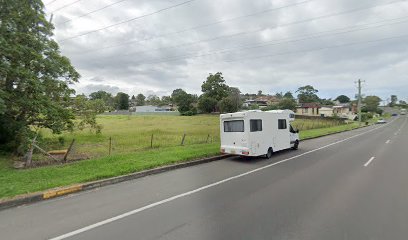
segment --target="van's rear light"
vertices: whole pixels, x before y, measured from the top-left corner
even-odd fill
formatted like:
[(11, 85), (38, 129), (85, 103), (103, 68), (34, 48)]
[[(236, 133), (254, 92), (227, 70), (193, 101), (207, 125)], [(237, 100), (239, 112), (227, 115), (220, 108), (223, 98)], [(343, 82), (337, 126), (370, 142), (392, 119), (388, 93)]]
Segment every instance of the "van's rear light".
[(245, 155), (249, 155), (249, 151), (242, 151), (242, 154)]
[(225, 150), (226, 149), (222, 148), (220, 149), (221, 153), (225, 153)]

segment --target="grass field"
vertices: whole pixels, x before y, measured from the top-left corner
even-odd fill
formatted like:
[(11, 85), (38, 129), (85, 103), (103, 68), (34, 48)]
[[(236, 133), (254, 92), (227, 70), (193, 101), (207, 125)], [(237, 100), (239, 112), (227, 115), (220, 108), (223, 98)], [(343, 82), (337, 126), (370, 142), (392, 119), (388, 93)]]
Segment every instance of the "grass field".
[[(184, 145), (189, 145), (203, 143), (219, 142), (219, 123), (218, 116), (212, 115), (186, 116), (169, 116), (157, 115), (155, 116), (98, 116), (97, 122), (103, 126), (101, 134), (92, 133), (89, 129), (81, 131), (67, 132), (60, 135), (53, 135), (48, 131), (43, 130), (41, 133), (43, 140), (42, 146), (47, 150), (53, 150), (61, 148), (67, 148), (71, 140), (75, 139), (76, 143), (74, 148), (74, 152), (84, 154), (91, 158), (106, 156), (109, 154), (109, 139), (112, 139), (112, 155), (145, 150), (151, 148), (152, 134), (153, 136), (153, 148), (180, 146), (184, 133), (185, 139)], [(63, 144), (60, 144), (62, 138)]]
[[(99, 116), (97, 122), (103, 125), (102, 134), (94, 134), (88, 130), (65, 133), (57, 136), (43, 130), (40, 145), (48, 150), (62, 149), (67, 147), (71, 139), (75, 138), (76, 142), (74, 150), (75, 154), (85, 154), (92, 159), (68, 164), (21, 170), (16, 170), (11, 167), (11, 160), (5, 155), (0, 155), (0, 198), (10, 197), (21, 194), (44, 190), (55, 187), (90, 181), (121, 175), (168, 164), (219, 154), (219, 121), (218, 116), (212, 115), (194, 116)], [(352, 129), (358, 127), (356, 123), (348, 124), (340, 124), (326, 121), (296, 120), (294, 125), (300, 128), (309, 129), (300, 131), (301, 138), (304, 139)], [(110, 136), (113, 140), (112, 156), (108, 156)], [(185, 146), (180, 146), (182, 135), (186, 133)], [(150, 148), (150, 142), (153, 133), (153, 148)]]
[[(73, 153), (79, 156), (85, 156), (89, 158), (95, 158), (109, 155), (110, 137), (112, 141), (111, 155), (129, 153), (146, 150), (152, 148), (159, 148), (175, 146), (179, 146), (185, 133), (185, 138), (184, 145), (200, 144), (207, 143), (215, 143), (219, 142), (219, 120), (218, 115), (178, 116), (98, 116), (98, 123), (103, 126), (101, 134), (92, 133), (89, 129), (81, 131), (67, 132), (60, 135), (53, 135), (48, 131), (45, 130), (41, 131), (42, 141), (40, 145), (47, 150), (67, 149), (72, 139), (76, 140)], [(292, 124), (301, 131), (302, 137), (305, 130), (318, 129), (322, 129), (344, 125), (337, 121), (321, 120), (299, 119)], [(36, 159), (42, 159), (43, 155), (37, 155)], [(306, 136), (310, 136), (306, 132)]]

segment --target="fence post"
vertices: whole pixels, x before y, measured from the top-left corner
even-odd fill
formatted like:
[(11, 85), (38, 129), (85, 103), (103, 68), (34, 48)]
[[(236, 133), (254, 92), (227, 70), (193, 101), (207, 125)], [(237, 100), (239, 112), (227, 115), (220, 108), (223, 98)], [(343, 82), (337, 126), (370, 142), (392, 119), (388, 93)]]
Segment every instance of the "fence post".
[(208, 143), (210, 136), (210, 134), (208, 134), (206, 141), (206, 143)]
[(29, 151), (27, 152), (26, 159), (26, 167), (27, 167), (31, 166), (32, 162), (32, 158), (34, 147), (34, 146), (37, 136), (35, 136), (30, 145)]
[(150, 147), (153, 148), (153, 134), (152, 132), (151, 139)]
[(110, 137), (109, 140), (109, 157), (111, 155), (112, 145), (112, 137)]
[(66, 154), (64, 155), (63, 162), (66, 162), (67, 160), (68, 155), (72, 149), (73, 145), (75, 141), (75, 139), (73, 139), (68, 149), (67, 150)]
[(184, 145), (184, 141), (186, 136), (185, 132), (182, 138), (181, 145), (183, 146)]

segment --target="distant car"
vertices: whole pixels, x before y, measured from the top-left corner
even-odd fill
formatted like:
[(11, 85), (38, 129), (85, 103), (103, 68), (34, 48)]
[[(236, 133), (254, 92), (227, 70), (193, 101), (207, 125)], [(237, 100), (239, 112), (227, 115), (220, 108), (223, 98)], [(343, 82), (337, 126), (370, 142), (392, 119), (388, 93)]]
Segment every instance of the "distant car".
[(398, 114), (397, 113), (393, 113), (392, 116), (398, 116)]
[(387, 121), (383, 119), (379, 119), (377, 122), (377, 124), (383, 124), (387, 123)]

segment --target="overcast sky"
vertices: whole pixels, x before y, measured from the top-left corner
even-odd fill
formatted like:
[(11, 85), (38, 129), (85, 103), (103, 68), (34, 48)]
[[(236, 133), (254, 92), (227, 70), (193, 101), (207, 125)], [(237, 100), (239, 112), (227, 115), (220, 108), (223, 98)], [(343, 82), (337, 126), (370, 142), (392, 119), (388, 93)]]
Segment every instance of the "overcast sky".
[[(74, 86), (78, 93), (88, 94), (93, 91), (104, 90), (116, 94), (119, 90), (131, 95), (142, 94), (168, 95), (178, 87), (192, 93), (200, 94), (201, 84), (210, 73), (222, 72), (227, 84), (238, 88), (244, 93), (261, 91), (272, 94), (283, 91), (295, 91), (298, 87), (309, 84), (318, 89), (320, 98), (333, 98), (342, 93), (353, 98), (357, 90), (355, 82), (359, 77), (364, 80), (363, 93), (367, 95), (374, 94), (386, 99), (392, 94), (397, 94), (402, 99), (408, 99), (408, 1), (380, 0), (239, 0), (145, 0), (45, 0), (47, 14), (53, 13), (53, 22), (55, 26), (55, 37), (64, 55), (70, 58), (73, 64), (82, 76), (80, 82)], [(103, 10), (95, 11), (106, 6)]]

